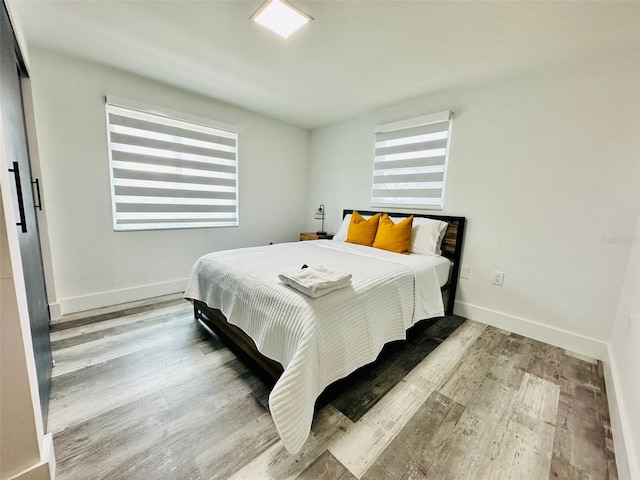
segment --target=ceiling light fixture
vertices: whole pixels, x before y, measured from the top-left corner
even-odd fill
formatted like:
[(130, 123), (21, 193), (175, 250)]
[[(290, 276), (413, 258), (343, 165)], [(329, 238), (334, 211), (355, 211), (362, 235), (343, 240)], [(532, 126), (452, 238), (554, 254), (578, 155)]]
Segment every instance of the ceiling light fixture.
[(313, 19), (289, 3), (285, 0), (268, 0), (249, 18), (268, 28), (285, 39), (287, 38), (301, 27)]

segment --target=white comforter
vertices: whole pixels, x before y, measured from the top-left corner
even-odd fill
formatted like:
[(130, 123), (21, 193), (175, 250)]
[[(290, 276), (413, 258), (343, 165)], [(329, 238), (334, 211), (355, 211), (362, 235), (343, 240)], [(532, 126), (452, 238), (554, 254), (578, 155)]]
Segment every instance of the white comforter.
[[(418, 320), (443, 315), (443, 304), (434, 264), (434, 257), (398, 254), (363, 246), (325, 240), (318, 240), (216, 252), (201, 257), (194, 266), (184, 297), (204, 302), (211, 307), (221, 310), (230, 323), (238, 326), (251, 337), (262, 354), (281, 363), (285, 369), (269, 396), (270, 412), (285, 447), (291, 454), (300, 451), (310, 432), (316, 398), (328, 385), (376, 359), (385, 343), (406, 338), (404, 332)], [(318, 298), (311, 298), (281, 283), (278, 278), (278, 273), (301, 268), (303, 264), (325, 267), (329, 269), (352, 274), (351, 285)]]

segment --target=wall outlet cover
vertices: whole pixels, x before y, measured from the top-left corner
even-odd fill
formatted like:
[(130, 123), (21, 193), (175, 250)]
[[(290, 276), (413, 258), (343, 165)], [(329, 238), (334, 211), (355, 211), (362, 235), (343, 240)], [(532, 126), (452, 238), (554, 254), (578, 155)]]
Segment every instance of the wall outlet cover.
[(463, 279), (469, 279), (470, 277), (470, 267), (468, 266), (462, 266), (461, 269), (460, 273), (460, 277)]

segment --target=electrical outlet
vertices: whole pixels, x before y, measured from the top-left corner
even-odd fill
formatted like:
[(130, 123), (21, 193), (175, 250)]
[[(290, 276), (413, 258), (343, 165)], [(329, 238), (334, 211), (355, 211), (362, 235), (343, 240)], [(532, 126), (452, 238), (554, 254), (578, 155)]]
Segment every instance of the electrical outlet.
[(460, 278), (463, 279), (469, 279), (470, 277), (470, 267), (468, 266), (462, 266), (461, 269), (460, 274)]
[(498, 286), (502, 286), (504, 281), (504, 272), (495, 272), (494, 271), (492, 284)]

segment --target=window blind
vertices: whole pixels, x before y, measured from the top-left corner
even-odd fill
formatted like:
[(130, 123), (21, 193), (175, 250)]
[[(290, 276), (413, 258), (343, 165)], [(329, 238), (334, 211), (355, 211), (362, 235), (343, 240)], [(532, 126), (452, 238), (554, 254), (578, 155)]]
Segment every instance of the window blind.
[(397, 206), (432, 209), (442, 209), (443, 205), (452, 115), (450, 111), (410, 119), (379, 126), (375, 131), (375, 150), (372, 195), (372, 206), (392, 207)]
[(114, 230), (138, 230), (238, 226), (238, 162), (237, 155), (238, 131), (225, 130), (202, 124), (147, 112), (115, 104), (106, 103), (112, 192), (113, 220)]

